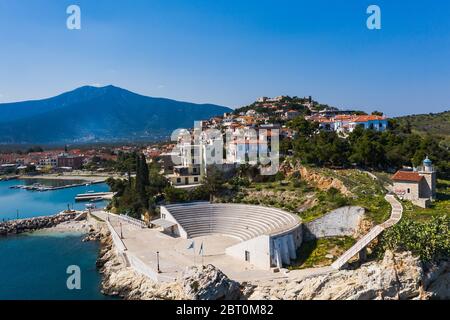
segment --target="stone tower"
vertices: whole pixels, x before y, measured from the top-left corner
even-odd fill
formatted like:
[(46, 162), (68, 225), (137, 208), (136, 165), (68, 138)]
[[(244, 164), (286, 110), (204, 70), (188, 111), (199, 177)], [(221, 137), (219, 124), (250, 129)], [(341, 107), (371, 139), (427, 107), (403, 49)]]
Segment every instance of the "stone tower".
[(431, 199), (434, 200), (436, 196), (436, 172), (432, 164), (432, 162), (427, 156), (425, 160), (423, 161), (423, 165), (420, 169), (419, 171), (419, 175), (423, 176), (426, 180), (428, 186), (428, 190), (426, 192), (425, 191), (423, 196)]

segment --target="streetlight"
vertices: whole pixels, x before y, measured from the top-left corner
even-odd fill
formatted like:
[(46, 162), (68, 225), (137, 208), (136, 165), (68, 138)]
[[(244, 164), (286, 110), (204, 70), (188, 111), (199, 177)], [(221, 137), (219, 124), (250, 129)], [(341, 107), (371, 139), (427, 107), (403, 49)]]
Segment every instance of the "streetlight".
[(157, 272), (160, 273), (161, 273), (159, 259), (159, 251), (156, 252), (157, 256)]
[(19, 218), (19, 210), (17, 208), (17, 221)]

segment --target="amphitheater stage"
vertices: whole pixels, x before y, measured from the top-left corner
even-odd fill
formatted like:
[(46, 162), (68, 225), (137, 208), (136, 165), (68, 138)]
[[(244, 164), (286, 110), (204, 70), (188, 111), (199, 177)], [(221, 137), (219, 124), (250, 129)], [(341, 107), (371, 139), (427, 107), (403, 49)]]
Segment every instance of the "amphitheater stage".
[[(156, 229), (143, 229), (133, 224), (127, 222), (114, 215), (103, 212), (96, 212), (95, 215), (106, 221), (109, 214), (109, 221), (114, 230), (119, 236), (122, 230), (123, 242), (128, 252), (132, 253), (150, 268), (156, 271), (158, 263), (157, 252), (159, 252), (159, 263), (162, 276), (168, 281), (177, 277), (188, 267), (194, 265), (209, 264), (213, 264), (221, 270), (229, 277), (237, 281), (246, 281), (267, 279), (267, 280), (285, 277), (283, 273), (274, 273), (269, 270), (263, 270), (245, 262), (225, 254), (225, 249), (238, 243), (238, 239), (232, 237), (219, 235), (203, 236), (190, 239), (186, 239), (179, 237), (175, 237), (162, 233)], [(200, 246), (203, 241), (204, 256), (199, 255)], [(195, 244), (195, 254), (193, 249), (189, 249), (193, 240)]]
[(297, 257), (297, 250), (302, 244), (302, 229), (299, 217), (283, 210), (276, 208), (242, 204), (225, 203), (191, 202), (165, 205), (160, 207), (161, 211), (161, 218), (157, 221), (163, 221), (166, 225), (171, 225), (170, 229), (164, 228), (164, 232), (186, 239), (193, 239), (199, 237), (209, 237), (217, 235), (226, 235), (239, 241), (230, 245), (225, 249), (225, 254), (246, 263), (268, 270), (290, 265)]

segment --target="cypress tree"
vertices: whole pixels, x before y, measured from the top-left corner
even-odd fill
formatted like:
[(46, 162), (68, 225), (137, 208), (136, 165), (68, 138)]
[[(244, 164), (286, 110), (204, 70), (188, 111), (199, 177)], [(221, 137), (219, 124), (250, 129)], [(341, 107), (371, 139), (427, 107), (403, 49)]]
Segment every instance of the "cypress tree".
[(146, 163), (145, 155), (141, 154), (136, 156), (136, 192), (138, 196), (141, 203), (142, 207), (147, 208), (148, 204), (146, 189), (149, 185), (149, 174), (148, 167)]
[(146, 187), (150, 186), (149, 173), (149, 171), (148, 166), (146, 162), (146, 158), (144, 154), (141, 154), (141, 162), (142, 178), (142, 182), (144, 187)]

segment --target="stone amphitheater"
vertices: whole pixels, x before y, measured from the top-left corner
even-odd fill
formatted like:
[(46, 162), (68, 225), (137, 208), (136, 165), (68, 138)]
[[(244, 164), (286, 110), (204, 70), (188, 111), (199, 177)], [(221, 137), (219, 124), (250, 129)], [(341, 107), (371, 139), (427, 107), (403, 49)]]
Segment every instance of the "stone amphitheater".
[(292, 259), (296, 259), (296, 252), (302, 242), (302, 231), (300, 219), (296, 216), (279, 209), (259, 206), (238, 204), (212, 204), (208, 202), (189, 203), (161, 206), (161, 218), (154, 223), (162, 228), (163, 232), (172, 236), (187, 239), (220, 235), (235, 238), (238, 242), (226, 248), (225, 253), (230, 256), (249, 263), (266, 270), (275, 267), (281, 268), (285, 265), (289, 265)]

